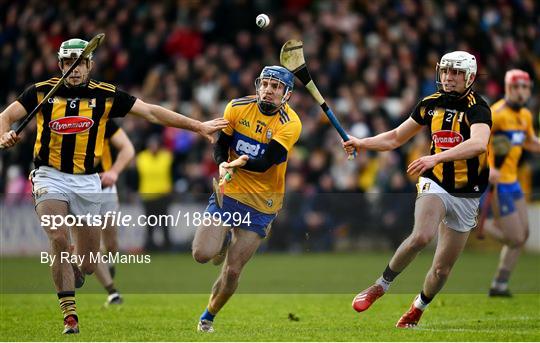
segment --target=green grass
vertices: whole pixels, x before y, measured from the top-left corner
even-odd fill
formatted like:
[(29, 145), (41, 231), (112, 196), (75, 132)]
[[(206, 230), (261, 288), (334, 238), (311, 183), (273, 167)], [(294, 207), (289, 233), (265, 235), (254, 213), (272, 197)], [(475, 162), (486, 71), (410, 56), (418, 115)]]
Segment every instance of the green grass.
[[(150, 265), (119, 265), (117, 285), (124, 292), (125, 304), (120, 308), (104, 308), (105, 295), (92, 277), (77, 294), (78, 313), (81, 319), (81, 335), (63, 338), (60, 312), (48, 268), (40, 264), (38, 258), (1, 258), (0, 263), (1, 288), (0, 305), (0, 341), (287, 341), (540, 341), (540, 260), (538, 255), (523, 255), (513, 276), (511, 286), (516, 295), (513, 299), (490, 299), (485, 294), (497, 262), (496, 253), (466, 253), (459, 260), (444, 291), (431, 304), (416, 330), (395, 329), (394, 325), (421, 287), (424, 275), (430, 264), (432, 253), (425, 251), (398, 279), (389, 293), (382, 298), (367, 312), (359, 314), (351, 310), (350, 303), (355, 293), (371, 283), (386, 265), (389, 255), (380, 253), (300, 255), (263, 254), (257, 256), (246, 268), (238, 292), (216, 318), (214, 335), (195, 333), (196, 322), (207, 302), (209, 290), (218, 270), (214, 266), (198, 265), (187, 255), (154, 255)], [(289, 321), (289, 313), (295, 314), (301, 320)]]

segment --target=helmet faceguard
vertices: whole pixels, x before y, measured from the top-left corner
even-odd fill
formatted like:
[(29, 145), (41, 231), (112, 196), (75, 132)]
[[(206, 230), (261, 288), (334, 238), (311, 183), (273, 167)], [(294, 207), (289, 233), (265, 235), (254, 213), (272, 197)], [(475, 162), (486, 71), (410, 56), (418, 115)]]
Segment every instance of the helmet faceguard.
[[(264, 67), (259, 77), (255, 80), (255, 84), (257, 99), (257, 104), (259, 109), (263, 114), (270, 115), (275, 113), (286, 103), (288, 99), (287, 95), (293, 90), (294, 84), (294, 75), (286, 69), (280, 66), (268, 66)], [(260, 87), (262, 79), (275, 80), (284, 85), (284, 92), (281, 101), (280, 105), (276, 106), (276, 104), (272, 102), (266, 101), (261, 98), (259, 92)]]
[[(469, 92), (476, 78), (477, 68), (476, 58), (471, 54), (464, 51), (455, 51), (443, 55), (439, 63), (437, 63), (436, 70), (436, 83), (438, 91), (447, 95), (454, 97), (459, 97)], [(454, 91), (450, 92), (445, 92), (441, 80), (441, 70), (446, 68), (462, 71), (465, 73), (465, 92), (459, 93)]]
[[(88, 42), (81, 39), (75, 38), (62, 42), (57, 54), (59, 62), (63, 69), (65, 59), (75, 59), (79, 57), (82, 53), (84, 49), (88, 44)], [(92, 55), (91, 53), (85, 61), (88, 69), (90, 67), (90, 62), (92, 59)], [(84, 86), (87, 84), (89, 78), (87, 74), (85, 80), (75, 87)], [(69, 84), (66, 78), (65, 82), (66, 86), (71, 87), (75, 86)]]

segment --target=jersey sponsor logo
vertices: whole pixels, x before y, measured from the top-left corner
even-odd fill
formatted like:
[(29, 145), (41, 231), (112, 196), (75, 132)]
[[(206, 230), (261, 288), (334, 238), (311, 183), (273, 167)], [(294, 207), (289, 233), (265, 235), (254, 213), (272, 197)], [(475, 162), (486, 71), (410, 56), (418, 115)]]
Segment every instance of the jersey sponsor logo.
[(88, 130), (93, 126), (94, 122), (92, 119), (84, 117), (78, 117), (65, 117), (54, 120), (49, 123), (49, 128), (54, 132), (58, 134), (75, 134), (84, 132)]
[(252, 144), (241, 139), (238, 139), (235, 149), (238, 153), (242, 154), (246, 154), (251, 156), (254, 157), (258, 157), (264, 154), (264, 148), (262, 148), (260, 144)]
[(456, 146), (461, 143), (462, 143), (464, 139), (462, 135), (458, 132), (450, 130), (441, 130), (433, 133), (432, 135), (432, 139), (436, 147), (443, 149), (449, 149)]
[(522, 145), (525, 140), (525, 133), (522, 131), (513, 131), (511, 135), (511, 141), (512, 145)]

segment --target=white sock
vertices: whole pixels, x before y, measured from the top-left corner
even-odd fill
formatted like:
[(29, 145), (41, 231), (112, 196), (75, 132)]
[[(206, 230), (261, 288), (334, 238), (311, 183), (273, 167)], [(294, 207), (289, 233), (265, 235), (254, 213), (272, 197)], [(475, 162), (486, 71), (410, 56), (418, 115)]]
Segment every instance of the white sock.
[(499, 291), (504, 291), (508, 289), (508, 282), (499, 282), (494, 280), (492, 283), (491, 287)]
[(386, 280), (381, 276), (381, 277), (376, 280), (376, 284), (381, 286), (383, 288), (384, 292), (388, 292), (387, 291), (391, 284), (392, 283)]
[(423, 311), (426, 309), (429, 304), (424, 303), (421, 298), (420, 294), (415, 298), (414, 302), (414, 306), (419, 309)]

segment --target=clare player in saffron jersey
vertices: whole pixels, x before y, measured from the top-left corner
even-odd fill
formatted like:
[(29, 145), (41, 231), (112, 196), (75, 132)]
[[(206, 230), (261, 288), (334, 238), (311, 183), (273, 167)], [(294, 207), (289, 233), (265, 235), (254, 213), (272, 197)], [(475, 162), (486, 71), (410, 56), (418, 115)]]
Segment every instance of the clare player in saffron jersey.
[[(498, 267), (489, 291), (489, 296), (498, 296), (507, 297), (511, 296), (508, 286), (510, 276), (516, 265), (520, 254), (529, 234), (529, 225), (526, 201), (518, 180), (518, 164), (524, 148), (534, 152), (540, 152), (540, 143), (534, 133), (531, 113), (525, 106), (531, 95), (532, 82), (528, 73), (518, 69), (508, 70), (505, 76), (505, 96), (491, 106), (493, 123), (491, 133), (493, 142), (493, 137), (504, 136), (509, 144), (509, 151), (496, 164), (496, 155), (493, 143), (489, 145), (490, 181), (497, 190), (496, 205), (499, 211), (500, 218), (488, 218), (484, 226), (486, 231), (503, 244), (500, 255)], [(491, 207), (487, 206), (488, 212), (491, 212)], [(486, 196), (481, 199), (486, 202)], [(488, 213), (488, 217), (490, 217), (492, 213)]]
[[(224, 117), (230, 123), (221, 133), (215, 148), (214, 157), (219, 166), (221, 178), (228, 173), (233, 177), (225, 186), (222, 208), (216, 204), (215, 193), (210, 198), (206, 213), (220, 217), (223, 225), (198, 227), (193, 243), (193, 257), (199, 264), (213, 260), (214, 264), (219, 264), (225, 260), (222, 270), (214, 285), (208, 305), (198, 323), (198, 331), (212, 332), (214, 318), (235, 291), (242, 269), (256, 251), (262, 240), (269, 232), (271, 223), (281, 208), (285, 189), (285, 175), (289, 153), (301, 134), (301, 123), (298, 116), (287, 102), (291, 95), (294, 84), (294, 75), (281, 66), (266, 66), (255, 82), (256, 95), (233, 100), (226, 106)], [(228, 161), (241, 161), (241, 167), (232, 169)]]

